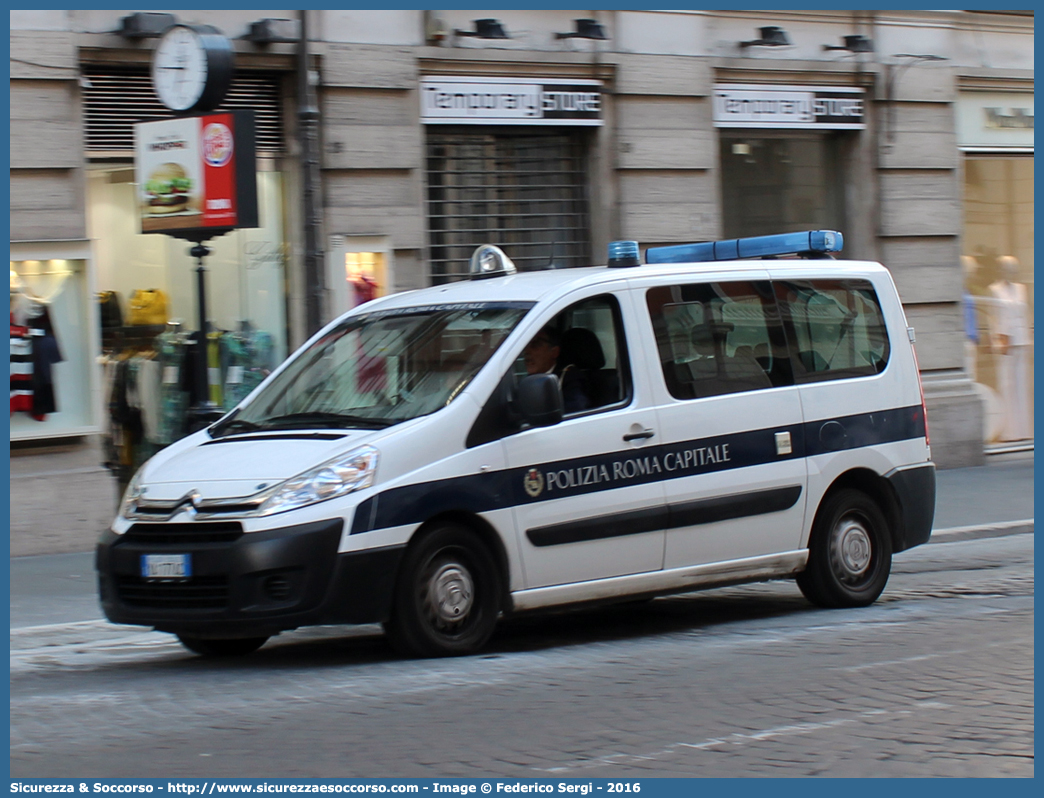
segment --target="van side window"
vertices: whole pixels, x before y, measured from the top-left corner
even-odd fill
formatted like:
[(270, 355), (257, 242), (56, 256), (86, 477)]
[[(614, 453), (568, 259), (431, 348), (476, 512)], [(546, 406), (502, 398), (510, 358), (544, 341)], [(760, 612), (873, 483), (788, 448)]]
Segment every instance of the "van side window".
[(789, 385), (793, 382), (784, 339), (770, 284), (766, 281), (737, 281), (657, 287), (649, 290), (646, 297), (666, 385), (672, 396), (679, 399), (691, 399)]
[(863, 280), (811, 280), (807, 281), (779, 281), (775, 283), (777, 299), (787, 336), (796, 382), (803, 383), (871, 375), (882, 372), (888, 363), (890, 348), (882, 312), (875, 292), (870, 282)]
[[(566, 416), (619, 404), (630, 396), (630, 378), (618, 301), (612, 295), (603, 295), (582, 301), (562, 311), (534, 337), (540, 340), (550, 338), (551, 347), (558, 349), (552, 370), (558, 377), (563, 390)], [(527, 372), (524, 352), (516, 366), (516, 377), (520, 380)]]
[(509, 436), (522, 429), (521, 419), (512, 407), (515, 386), (532, 370), (555, 373), (563, 390), (564, 415), (570, 417), (598, 413), (625, 405), (632, 395), (632, 382), (621, 313), (617, 299), (611, 295), (602, 295), (579, 302), (563, 310), (534, 334), (485, 404), (466, 439), (466, 446), (470, 448)]

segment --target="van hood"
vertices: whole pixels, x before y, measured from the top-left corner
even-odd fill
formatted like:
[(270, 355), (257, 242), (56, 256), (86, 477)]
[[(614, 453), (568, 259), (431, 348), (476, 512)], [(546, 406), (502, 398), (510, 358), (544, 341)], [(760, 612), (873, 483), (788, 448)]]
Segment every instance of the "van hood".
[(377, 438), (377, 432), (370, 430), (305, 431), (296, 430), (234, 435), (212, 439), (204, 435), (196, 445), (183, 447), (157, 455), (143, 474), (144, 490), (150, 500), (169, 500), (181, 497), (186, 490), (193, 489), (203, 498), (232, 498), (252, 495)]

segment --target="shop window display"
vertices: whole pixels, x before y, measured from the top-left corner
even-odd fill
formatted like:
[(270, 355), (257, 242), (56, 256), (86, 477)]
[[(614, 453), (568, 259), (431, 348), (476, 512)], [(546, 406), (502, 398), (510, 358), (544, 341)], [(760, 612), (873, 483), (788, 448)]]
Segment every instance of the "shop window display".
[(10, 431), (12, 440), (57, 437), (92, 432), (92, 387), (83, 329), (89, 306), (85, 293), (84, 264), (82, 260), (57, 258), (42, 260), (11, 260), (10, 265)]
[[(94, 170), (89, 179), (89, 222), (96, 253), (97, 314), (101, 324), (103, 382), (102, 399), (109, 464), (123, 483), (151, 454), (193, 430), (189, 409), (205, 399), (226, 411), (243, 399), (287, 354), (287, 334), (281, 174), (271, 171), (258, 172), (259, 228), (237, 230), (206, 242), (211, 252), (205, 259), (208, 327), (205, 337), (199, 334), (196, 260), (187, 253), (192, 243), (161, 234), (141, 234), (131, 169)], [(205, 383), (196, 366), (199, 346), (205, 347), (207, 364)]]
[(390, 293), (393, 282), (393, 260), (388, 237), (359, 235), (331, 235), (327, 250), (327, 310), (329, 318), (334, 318), (360, 305)]
[(963, 254), (966, 368), (983, 400), (986, 420), (984, 434), (987, 443), (1004, 444), (1033, 439), (1033, 161), (1031, 157), (967, 157), (965, 168), (965, 214)]
[(722, 132), (720, 138), (722, 203), (724, 238), (735, 238), (811, 229), (844, 229), (841, 157), (842, 135), (804, 134), (793, 131), (780, 133), (752, 130)]
[(39, 422), (56, 411), (53, 366), (63, 360), (48, 307), (49, 299), (31, 295), (20, 276), (12, 269), (11, 274), (10, 363), (11, 388), (10, 407), (11, 413), (25, 412)]
[(386, 282), (384, 260), (384, 254), (379, 252), (347, 252), (345, 256), (345, 275), (349, 288), (348, 302), (350, 307), (355, 307), (385, 294)]

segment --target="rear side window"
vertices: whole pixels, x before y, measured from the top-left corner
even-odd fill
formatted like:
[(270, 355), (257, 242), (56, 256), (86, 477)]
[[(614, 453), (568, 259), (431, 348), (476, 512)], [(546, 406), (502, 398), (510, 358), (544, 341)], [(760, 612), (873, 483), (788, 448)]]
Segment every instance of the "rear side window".
[(774, 283), (779, 307), (787, 337), (796, 382), (803, 383), (879, 374), (888, 364), (890, 347), (886, 328), (878, 299), (871, 284), (864, 280), (811, 280), (807, 281), (779, 281)]
[(656, 337), (659, 356), (667, 389), (676, 399), (692, 399), (790, 385), (793, 381), (780, 322), (769, 283), (760, 281), (736, 281), (656, 287), (646, 292), (647, 304)]

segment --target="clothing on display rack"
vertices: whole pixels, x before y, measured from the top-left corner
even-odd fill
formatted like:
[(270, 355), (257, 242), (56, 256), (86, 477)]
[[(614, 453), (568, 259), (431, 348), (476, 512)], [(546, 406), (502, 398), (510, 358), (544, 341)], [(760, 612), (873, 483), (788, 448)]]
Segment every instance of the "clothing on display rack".
[(32, 342), (29, 336), (29, 328), (15, 323), (15, 319), (12, 313), (10, 328), (10, 410), (12, 414), (19, 411), (29, 412), (32, 408)]
[(108, 404), (106, 445), (108, 456), (105, 465), (113, 470), (122, 485), (128, 481), (136, 469), (155, 453), (184, 435), (186, 402), (180, 397), (180, 372), (186, 349), (176, 325), (167, 325), (162, 333), (155, 334), (152, 327), (122, 328), (119, 338), (121, 349), (110, 351), (102, 357), (104, 389)]
[(112, 340), (119, 342), (119, 347), (108, 350), (102, 358), (104, 394), (108, 403), (107, 426), (107, 465), (124, 485), (140, 465), (159, 450), (190, 433), (190, 409), (206, 396), (223, 410), (228, 410), (244, 398), (275, 367), (273, 338), (269, 333), (254, 329), (246, 322), (238, 332), (214, 331), (207, 335), (207, 383), (200, 384), (197, 355), (200, 333), (181, 331), (179, 322), (170, 322), (157, 334), (154, 326), (128, 326), (118, 330)]
[(223, 379), (223, 409), (230, 410), (249, 394), (274, 368), (274, 341), (270, 333), (254, 329), (248, 322), (242, 322), (240, 331), (223, 334), (220, 340), (221, 351), (220, 356)]
[(47, 306), (43, 303), (30, 300), (20, 294), (12, 297), (10, 336), (11, 413), (25, 412), (37, 421), (44, 421), (47, 415), (58, 411), (54, 387), (53, 366), (63, 359)]
[(105, 364), (106, 370), (112, 366), (111, 387), (108, 397), (108, 434), (106, 438), (107, 461), (103, 464), (116, 474), (121, 484), (126, 483), (134, 472), (151, 454), (145, 444), (144, 431), (141, 411), (137, 401), (137, 370), (131, 370), (131, 360), (137, 353), (125, 352), (113, 357), (110, 363)]
[(158, 393), (159, 411), (155, 442), (159, 445), (165, 446), (179, 439), (184, 433), (189, 404), (188, 393), (184, 390), (182, 382), (186, 356), (187, 337), (174, 325), (170, 325), (167, 330), (156, 338), (157, 361), (159, 372), (159, 384)]
[(122, 307), (122, 298), (118, 291), (107, 290), (99, 292), (97, 296), (102, 330), (122, 327), (124, 323), (124, 317)]
[(222, 390), (223, 386), (220, 351), (220, 340), (225, 334), (219, 331), (207, 333), (207, 372), (208, 394), (209, 401), (216, 407), (222, 407)]

